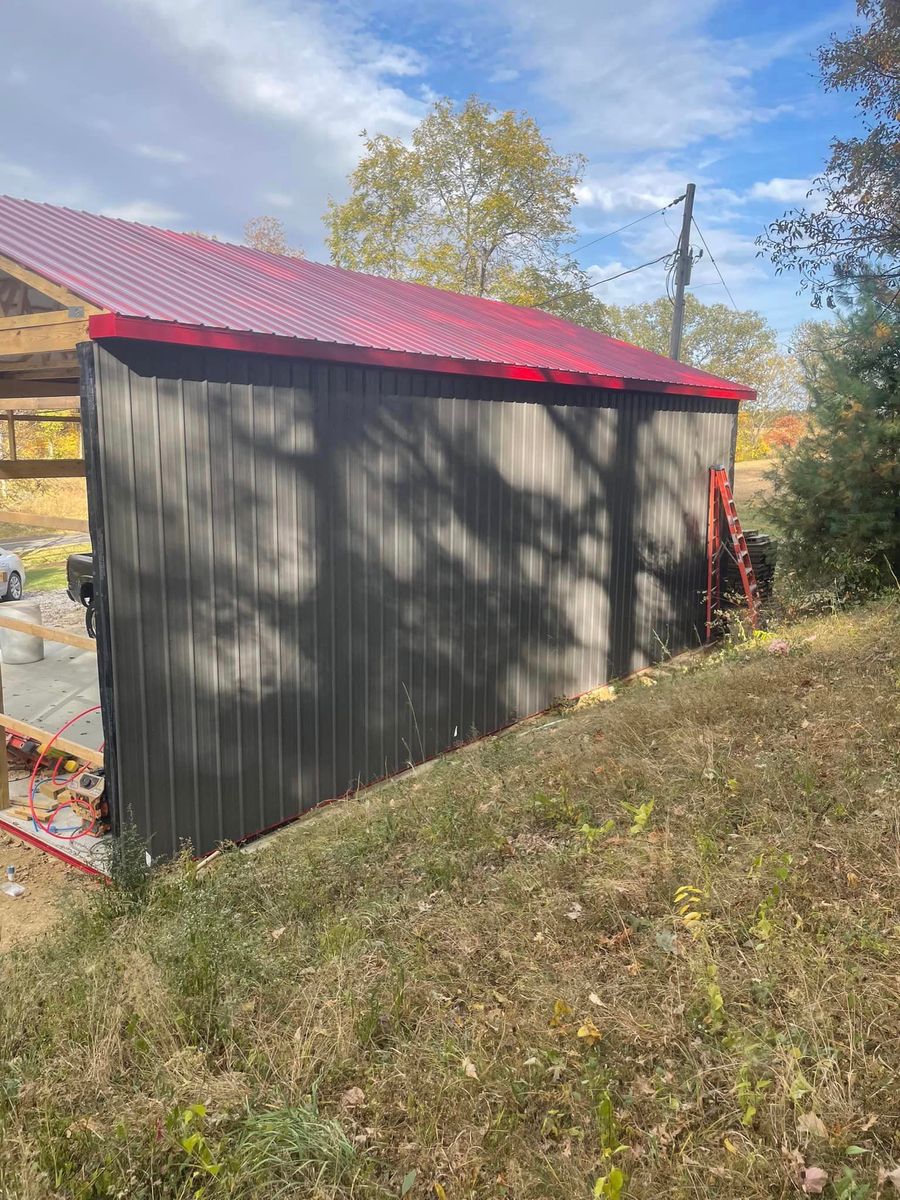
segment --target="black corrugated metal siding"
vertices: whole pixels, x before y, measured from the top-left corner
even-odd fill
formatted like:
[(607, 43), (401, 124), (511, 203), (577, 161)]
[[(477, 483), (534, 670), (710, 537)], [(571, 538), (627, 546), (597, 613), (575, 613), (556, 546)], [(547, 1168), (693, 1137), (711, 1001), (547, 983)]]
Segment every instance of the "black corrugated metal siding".
[(699, 641), (702, 632), (708, 466), (730, 460), (736, 407), (729, 402), (360, 368), (118, 342), (95, 347), (98, 481), (91, 503), (102, 504), (107, 618), (119, 805), (130, 809), (157, 853), (169, 853), (185, 838), (199, 851), (278, 823), (321, 801), (485, 732)]

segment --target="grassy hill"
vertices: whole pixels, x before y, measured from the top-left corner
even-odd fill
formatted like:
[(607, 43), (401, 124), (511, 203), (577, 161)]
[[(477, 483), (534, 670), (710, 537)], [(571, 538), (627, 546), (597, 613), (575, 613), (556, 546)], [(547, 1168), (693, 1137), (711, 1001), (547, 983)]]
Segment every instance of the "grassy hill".
[(774, 1198), (815, 1189), (827, 1173), (826, 1195), (851, 1200), (891, 1193), (886, 1175), (900, 1164), (900, 921), (899, 606), (896, 601), (779, 631), (779, 637), (672, 664), (649, 680), (521, 726), (370, 796), (321, 810), (250, 854), (227, 854), (205, 871), (186, 861), (161, 874), (148, 890), (99, 892), (46, 944), (0, 958), (0, 1196), (22, 1198), (324, 1197), (549, 1200), (597, 1196)]

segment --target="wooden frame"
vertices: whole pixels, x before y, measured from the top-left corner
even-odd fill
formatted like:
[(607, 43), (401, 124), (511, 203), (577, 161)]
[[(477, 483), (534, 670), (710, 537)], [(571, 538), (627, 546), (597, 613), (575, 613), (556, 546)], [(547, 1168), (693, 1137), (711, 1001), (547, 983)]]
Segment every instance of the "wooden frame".
[(52, 517), (45, 514), (36, 514), (25, 512), (5, 510), (0, 510), (0, 523), (29, 527), (44, 528), (53, 531), (67, 531), (89, 533), (89, 521), (75, 518), (62, 518)]
[(0, 254), (0, 269), (37, 291), (67, 308), (76, 307), (84, 307), (85, 314), (102, 312), (106, 310), (92, 304), (65, 287), (54, 283), (5, 255)]
[(36, 460), (9, 459), (0, 461), (0, 480), (53, 479), (86, 477), (85, 463), (83, 459), (46, 459)]
[(81, 309), (77, 309), (81, 316), (73, 317), (67, 312), (63, 314), (49, 313), (40, 317), (37, 321), (31, 316), (7, 318), (0, 318), (0, 360), (4, 356), (26, 355), (62, 351), (74, 351), (78, 343), (88, 339), (88, 322)]
[[(61, 395), (42, 398), (29, 396), (25, 397), (4, 397), (0, 391), (0, 412), (24, 413), (29, 412), (47, 413), (60, 412), (78, 412), (80, 406), (78, 396), (72, 397)], [(35, 385), (22, 381), (23, 391), (31, 392), (35, 391)], [(48, 416), (46, 419), (59, 419)]]
[(0, 407), (7, 407), (6, 400), (11, 399), (16, 401), (14, 407), (23, 409), (35, 407), (38, 398), (46, 398), (48, 407), (71, 398), (71, 407), (77, 408), (79, 404), (80, 384), (78, 380), (42, 381), (20, 381), (0, 377)]
[[(27, 288), (33, 289), (62, 308), (0, 317), (0, 420), (5, 418), (8, 446), (6, 461), (0, 461), (0, 480), (56, 479), (85, 477), (84, 459), (26, 460), (19, 458), (16, 443), (16, 422), (58, 419), (80, 423), (80, 386), (76, 354), (77, 345), (88, 340), (88, 317), (104, 311), (67, 288), (50, 281), (5, 255), (0, 254), (0, 270)], [(56, 412), (72, 414), (59, 418), (46, 415)]]
[(96, 653), (96, 641), (86, 635), (73, 633), (67, 630), (46, 626), (2, 613), (0, 613), (0, 627), (21, 632)]
[(89, 522), (85, 519), (52, 517), (45, 514), (36, 514), (25, 512), (6, 510), (0, 510), (0, 523), (28, 527), (45, 528), (52, 531), (65, 531), (89, 533)]

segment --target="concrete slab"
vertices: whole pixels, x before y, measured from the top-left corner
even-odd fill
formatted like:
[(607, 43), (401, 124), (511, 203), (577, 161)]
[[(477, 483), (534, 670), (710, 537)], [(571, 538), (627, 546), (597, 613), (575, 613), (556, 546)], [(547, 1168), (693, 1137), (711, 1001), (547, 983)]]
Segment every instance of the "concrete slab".
[[(2, 664), (2, 675), (4, 709), (9, 715), (53, 733), (78, 713), (100, 703), (96, 653), (46, 641), (44, 660), (29, 664)], [(90, 748), (99, 748), (103, 740), (101, 713), (97, 711), (81, 719), (65, 735), (72, 740)]]

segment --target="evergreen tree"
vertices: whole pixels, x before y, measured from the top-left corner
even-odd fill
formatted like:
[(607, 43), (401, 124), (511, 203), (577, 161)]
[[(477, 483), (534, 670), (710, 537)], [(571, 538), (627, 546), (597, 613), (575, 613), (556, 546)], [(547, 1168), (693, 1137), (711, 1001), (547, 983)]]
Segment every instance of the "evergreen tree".
[(804, 367), (811, 398), (808, 433), (786, 454), (773, 476), (774, 491), (766, 506), (769, 518), (780, 528), (783, 556), (804, 582), (813, 586), (835, 585), (844, 595), (891, 583), (900, 573), (900, 314), (879, 299), (874, 288), (868, 288), (834, 326), (820, 326), (815, 345), (805, 348)]

